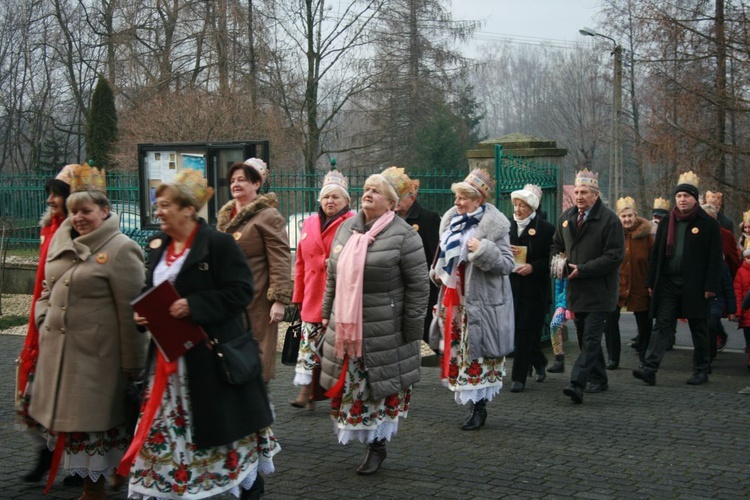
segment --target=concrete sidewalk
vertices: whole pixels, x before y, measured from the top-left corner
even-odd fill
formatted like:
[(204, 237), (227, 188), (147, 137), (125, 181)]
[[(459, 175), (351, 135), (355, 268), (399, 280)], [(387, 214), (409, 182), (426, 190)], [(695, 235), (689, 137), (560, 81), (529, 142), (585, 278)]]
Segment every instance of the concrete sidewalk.
[[(622, 314), (623, 353), (620, 370), (610, 371), (609, 391), (599, 394), (585, 394), (584, 405), (575, 405), (561, 393), (578, 350), (573, 337), (567, 342), (566, 374), (550, 374), (542, 384), (528, 379), (524, 393), (509, 393), (506, 388), (488, 405), (489, 419), (480, 432), (466, 432), (458, 429), (469, 408), (457, 406), (438, 380), (438, 368), (424, 367), (422, 380), (414, 389), (409, 418), (401, 421), (399, 433), (388, 446), (388, 457), (379, 473), (367, 478), (353, 473), (363, 457), (364, 444), (338, 445), (324, 403), (314, 411), (293, 409), (287, 402), (298, 392), (291, 384), (294, 369), (281, 365), (270, 389), (277, 416), (273, 429), (283, 449), (275, 458), (276, 473), (266, 478), (267, 499), (290, 498), (339, 499), (348, 498), (619, 498), (741, 498), (750, 495), (750, 397), (737, 392), (750, 385), (744, 355), (735, 345), (742, 332), (730, 331), (730, 349), (718, 354), (708, 385), (689, 387), (691, 349), (680, 347), (668, 352), (653, 388), (632, 377), (631, 370), (637, 366), (636, 352), (627, 346), (634, 330), (632, 315)], [(43, 484), (24, 484), (19, 478), (30, 469), (36, 456), (33, 444), (25, 435), (14, 430), (12, 399), (14, 363), (24, 340), (20, 336), (0, 335), (0, 440), (4, 454), (0, 467), (0, 498), (78, 498), (80, 490), (63, 487), (61, 473), (51, 494), (42, 497)], [(678, 330), (678, 345), (690, 342), (683, 324)], [(125, 499), (127, 493), (121, 492), (110, 498)]]

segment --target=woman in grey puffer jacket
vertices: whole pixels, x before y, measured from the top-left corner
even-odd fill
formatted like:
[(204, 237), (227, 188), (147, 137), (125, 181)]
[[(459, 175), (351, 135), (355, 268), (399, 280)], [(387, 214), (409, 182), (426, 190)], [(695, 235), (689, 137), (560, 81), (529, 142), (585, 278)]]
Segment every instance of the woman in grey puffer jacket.
[(472, 402), (472, 411), (461, 427), (464, 430), (479, 430), (484, 424), (487, 416), (486, 403), (500, 392), (505, 371), (505, 355), (513, 350), (514, 336), (514, 307), (509, 275), (515, 266), (509, 238), (510, 221), (492, 205), (485, 202), (492, 190), (493, 183), (488, 173), (481, 169), (474, 169), (463, 182), (452, 185), (452, 191), (456, 194), (455, 207), (447, 211), (441, 222), (441, 236), (438, 258), (430, 272), (431, 278), (441, 286), (435, 318), (431, 327), (430, 347), (442, 351), (441, 378), (454, 393), (457, 404)]
[(374, 474), (386, 457), (385, 444), (398, 431), (398, 418), (407, 416), (412, 385), (420, 380), (420, 344), (429, 291), (429, 285), (421, 239), (416, 231), (393, 212), (405, 175), (389, 168), (388, 175), (373, 175), (365, 181), (361, 212), (341, 224), (332, 245), (322, 315), (327, 330), (323, 346), (321, 384), (328, 389), (332, 399), (332, 415), (337, 428), (339, 442), (345, 444), (353, 438), (369, 444), (365, 460), (356, 471), (362, 475)]

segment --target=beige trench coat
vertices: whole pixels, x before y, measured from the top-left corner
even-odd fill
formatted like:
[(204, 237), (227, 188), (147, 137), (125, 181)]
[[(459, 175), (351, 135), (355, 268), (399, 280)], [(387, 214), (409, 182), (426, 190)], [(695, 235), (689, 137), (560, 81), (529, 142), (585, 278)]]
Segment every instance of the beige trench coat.
[(140, 293), (145, 283), (145, 271), (141, 248), (119, 231), (118, 217), (113, 213), (95, 231), (72, 240), (70, 219), (62, 224), (51, 242), (45, 266), (44, 290), (36, 305), (36, 321), (40, 334), (40, 350), (29, 413), (34, 419), (48, 429), (63, 432), (94, 432), (105, 431), (125, 422), (124, 406), (127, 371), (141, 370), (145, 364), (148, 340), (147, 335), (136, 330), (130, 301)]

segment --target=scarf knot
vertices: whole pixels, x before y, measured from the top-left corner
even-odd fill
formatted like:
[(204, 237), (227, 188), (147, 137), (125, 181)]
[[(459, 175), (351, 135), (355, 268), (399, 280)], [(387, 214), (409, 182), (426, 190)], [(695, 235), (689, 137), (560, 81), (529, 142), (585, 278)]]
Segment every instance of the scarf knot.
[(691, 210), (685, 213), (681, 212), (676, 206), (671, 210), (668, 222), (666, 250), (666, 257), (671, 258), (675, 256), (676, 236), (676, 226), (678, 221), (691, 221), (694, 219), (698, 212), (699, 205), (696, 203)]
[(483, 203), (476, 211), (466, 214), (457, 214), (453, 216), (447, 230), (441, 235), (438, 260), (435, 266), (436, 272), (443, 284), (450, 288), (455, 288), (455, 279), (451, 277), (458, 265), (461, 261), (462, 249), (465, 244), (465, 236), (467, 231), (479, 224), (485, 211), (485, 206)]

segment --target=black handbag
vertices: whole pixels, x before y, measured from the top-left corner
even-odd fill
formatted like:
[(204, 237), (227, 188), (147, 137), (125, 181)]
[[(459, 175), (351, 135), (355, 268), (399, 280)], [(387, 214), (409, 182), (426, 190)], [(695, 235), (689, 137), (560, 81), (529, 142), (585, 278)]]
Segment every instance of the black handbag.
[(215, 337), (211, 342), (221, 378), (229, 385), (242, 385), (262, 376), (262, 366), (258, 344), (249, 328), (245, 333), (227, 342), (220, 343)]
[(281, 358), (282, 364), (289, 366), (296, 366), (302, 335), (302, 325), (298, 310), (295, 310), (291, 325), (287, 329), (285, 335)]

